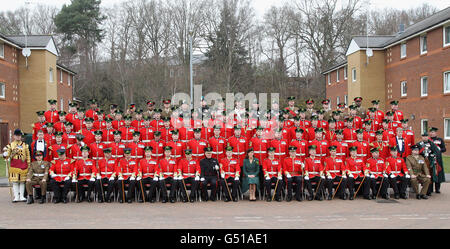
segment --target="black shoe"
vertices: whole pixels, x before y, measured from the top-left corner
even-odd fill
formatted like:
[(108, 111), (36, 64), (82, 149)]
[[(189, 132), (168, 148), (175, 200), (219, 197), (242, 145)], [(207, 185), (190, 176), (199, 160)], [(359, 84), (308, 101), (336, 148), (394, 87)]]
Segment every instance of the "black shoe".
[(126, 201), (130, 204), (132, 203), (132, 199), (131, 198)]
[(123, 203), (124, 202), (122, 198), (120, 198), (119, 201), (119, 203)]
[(46, 198), (45, 194), (44, 197), (43, 195), (39, 201), (39, 204), (41, 204), (45, 203), (46, 199)]
[(175, 203), (176, 202), (174, 198), (170, 199), (171, 204), (172, 203)]
[(155, 199), (151, 199), (150, 202), (151, 203), (155, 203), (157, 201)]
[(330, 194), (327, 198), (327, 200), (332, 200), (332, 196)]
[(190, 198), (190, 202), (192, 203), (196, 201), (195, 200), (194, 198)]
[(82, 199), (77, 198), (76, 201), (76, 203), (79, 203), (83, 201)]
[(419, 194), (417, 194), (416, 197), (416, 199), (420, 200), (421, 199), (421, 195)]
[(292, 200), (292, 196), (288, 196), (286, 199), (287, 202), (291, 202)]
[(430, 198), (426, 195), (421, 195), (421, 197), (420, 195), (421, 199), (428, 199)]
[(296, 198), (296, 201), (301, 202), (302, 200), (302, 198)]
[(67, 204), (68, 203), (68, 199), (66, 198), (64, 198), (63, 201), (64, 204)]
[(165, 199), (164, 197), (162, 200), (162, 203), (166, 203), (167, 201), (166, 197)]
[(394, 198), (397, 199), (401, 198), (400, 197), (400, 195), (398, 194), (394, 194)]
[(321, 196), (319, 196), (319, 201), (323, 201), (324, 198)]
[(111, 203), (111, 198), (107, 198), (106, 201), (107, 203)]
[(214, 198), (209, 199), (214, 202), (217, 200)]
[(277, 202), (281, 202), (282, 201), (281, 198), (275, 198)]
[(98, 198), (98, 202), (97, 200), (98, 203), (103, 203), (103, 199), (102, 198)]
[(435, 193), (440, 194), (441, 193), (440, 190), (436, 190)]
[(389, 200), (389, 196), (387, 195), (382, 195), (383, 200), (384, 199)]
[(29, 195), (27, 200), (27, 204), (31, 204), (34, 203), (33, 196)]
[(311, 195), (308, 196), (308, 201), (312, 201), (313, 200), (313, 196)]
[(354, 200), (354, 196), (352, 195), (350, 195), (349, 200)]
[(87, 198), (87, 202), (90, 203), (92, 202), (92, 200), (90, 196), (88, 197)]
[(372, 199), (376, 199), (376, 195), (375, 194), (371, 194), (373, 195), (370, 195), (371, 200)]
[(226, 202), (230, 202), (231, 200), (229, 198), (225, 198), (224, 202), (225, 201)]
[(271, 198), (266, 198), (267, 203), (268, 202), (271, 202)]
[(371, 197), (369, 196), (364, 196), (364, 199), (371, 200)]
[(139, 204), (140, 203), (141, 203), (145, 202), (141, 199), (138, 199)]

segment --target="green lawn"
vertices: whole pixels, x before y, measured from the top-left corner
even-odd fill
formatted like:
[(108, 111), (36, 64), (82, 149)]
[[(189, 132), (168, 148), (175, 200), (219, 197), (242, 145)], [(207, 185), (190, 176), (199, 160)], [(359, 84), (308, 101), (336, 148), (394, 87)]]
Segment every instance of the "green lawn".
[(0, 177), (5, 177), (5, 166), (6, 168), (5, 159), (4, 161), (3, 157), (0, 156)]
[(450, 156), (443, 156), (444, 172), (446, 173), (450, 173)]

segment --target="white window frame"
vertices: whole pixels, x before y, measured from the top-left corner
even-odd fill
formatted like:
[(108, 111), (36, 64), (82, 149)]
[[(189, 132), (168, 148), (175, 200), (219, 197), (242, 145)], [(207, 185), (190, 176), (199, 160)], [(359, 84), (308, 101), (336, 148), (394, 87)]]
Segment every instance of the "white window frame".
[(6, 84), (4, 82), (0, 82), (0, 93), (3, 93), (0, 95), (0, 99), (5, 99), (6, 97)]
[[(423, 76), (423, 78), (422, 76), (420, 80), (421, 90), (421, 97), (425, 97), (428, 96), (428, 78), (427, 76)], [(424, 84), (423, 86), (424, 80), (425, 79), (426, 79), (426, 83), (427, 83), (426, 89), (424, 89)], [(426, 93), (424, 93), (424, 90), (426, 90)]]
[(54, 79), (53, 70), (54, 69), (50, 67), (49, 70), (49, 82), (52, 83)]
[(4, 59), (5, 55), (5, 47), (4, 43), (0, 43), (0, 58)]
[(60, 110), (63, 111), (64, 109), (64, 100), (61, 96), (60, 103)]
[(347, 66), (345, 66), (344, 69), (344, 79), (345, 81), (348, 77), (347, 72)]
[[(450, 71), (447, 71), (443, 73), (443, 92), (446, 93), (450, 93), (450, 75)], [(449, 77), (446, 77), (446, 74), (449, 74)], [(447, 86), (447, 91), (446, 88), (446, 84)], [(448, 78), (449, 80), (447, 80)]]
[(60, 70), (60, 83), (63, 83), (63, 72), (64, 71)]
[[(401, 97), (405, 97), (407, 96), (407, 81), (401, 81), (400, 84), (400, 89), (401, 87), (400, 91)], [(404, 88), (406, 88), (405, 90), (406, 93), (403, 92)]]
[(328, 73), (327, 78), (328, 85), (331, 85), (331, 73)]
[(445, 47), (450, 46), (450, 37), (448, 43), (445, 42), (446, 34), (446, 28), (449, 28), (449, 32), (450, 30), (450, 25), (447, 25), (443, 27), (443, 47)]
[[(424, 132), (428, 132), (427, 129), (428, 131), (428, 119), (421, 119), (420, 123), (421, 125), (421, 134), (426, 133)], [(424, 121), (425, 123), (426, 121), (427, 125), (426, 129), (423, 128), (425, 128), (424, 125)]]
[(336, 82), (339, 82), (340, 81), (339, 76), (339, 69), (337, 69), (336, 74)]
[(344, 102), (347, 107), (348, 104), (348, 95), (344, 95)]
[[(420, 36), (420, 52), (421, 56), (422, 54), (426, 54), (427, 52), (428, 43), (427, 42), (427, 34), (423, 34), (425, 35)], [(426, 47), (424, 51), (423, 48), (423, 47), (424, 43)], [(425, 40), (425, 44), (424, 42)]]
[(450, 139), (450, 133), (447, 133), (448, 127), (450, 124), (450, 118), (444, 118), (444, 139)]
[(71, 77), (72, 77), (69, 73), (68, 76), (68, 86), (70, 86), (71, 82)]
[(338, 95), (336, 98), (336, 107), (340, 102), (340, 98)]
[(356, 68), (352, 68), (352, 82), (356, 82)]
[[(400, 45), (400, 57), (401, 59), (406, 57), (407, 55), (407, 46), (406, 42), (402, 43)], [(404, 55), (403, 52), (403, 47), (404, 49)]]

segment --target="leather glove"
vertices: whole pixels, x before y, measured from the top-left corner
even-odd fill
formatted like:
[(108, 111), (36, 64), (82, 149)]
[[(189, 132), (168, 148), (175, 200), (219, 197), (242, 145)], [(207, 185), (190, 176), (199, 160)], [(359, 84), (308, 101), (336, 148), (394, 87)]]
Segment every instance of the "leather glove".
[(410, 176), (411, 175), (407, 174), (406, 173), (405, 178), (410, 178)]
[(203, 182), (204, 180), (205, 182), (205, 177), (204, 179), (203, 177), (199, 180)]
[(309, 177), (307, 176), (304, 177), (305, 180), (309, 180)]
[(69, 175), (68, 177), (67, 175), (64, 179), (64, 181), (66, 181), (70, 179)]
[(198, 177), (197, 175), (195, 178), (195, 181), (199, 181), (200, 179), (199, 175)]
[(90, 181), (92, 181), (92, 182), (96, 181), (96, 179), (92, 177), (91, 176)]

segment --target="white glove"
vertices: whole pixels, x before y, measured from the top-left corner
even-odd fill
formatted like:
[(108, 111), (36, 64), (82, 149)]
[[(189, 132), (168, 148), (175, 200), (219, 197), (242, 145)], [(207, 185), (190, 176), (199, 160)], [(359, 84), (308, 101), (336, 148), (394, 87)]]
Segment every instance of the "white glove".
[(165, 179), (164, 176), (162, 176), (158, 179), (163, 180)]
[[(396, 176), (393, 174), (390, 175), (391, 178), (395, 178)], [(387, 176), (388, 175), (384, 176), (387, 177)]]
[(72, 182), (79, 182), (75, 179), (72, 179)]
[(124, 178), (123, 177), (119, 177), (118, 180), (124, 180)]
[(99, 174), (97, 174), (96, 178), (99, 179), (101, 179), (101, 175)]
[(109, 180), (112, 181), (114, 180), (114, 177), (110, 177)]
[(329, 179), (332, 179), (332, 177), (330, 176), (326, 177)]
[(345, 179), (348, 177), (344, 175), (343, 174), (342, 178)]
[(52, 173), (50, 176), (53, 178), (57, 177), (56, 176), (56, 174)]
[(158, 181), (158, 177), (156, 175), (153, 179), (153, 181)]
[(215, 170), (219, 170), (219, 166), (217, 165), (215, 165)]
[(235, 177), (234, 179), (235, 181), (239, 181), (239, 177)]
[(370, 178), (375, 178), (375, 176), (374, 175), (370, 175)]
[(195, 178), (195, 181), (199, 181), (200, 179), (199, 175), (198, 177), (197, 175)]
[(200, 180), (201, 181), (205, 181), (205, 178), (202, 177)]
[(81, 145), (81, 146), (85, 146), (86, 145), (82, 140)]
[(130, 177), (131, 182), (132, 181), (136, 180), (136, 178), (134, 177)]
[(269, 175), (267, 178), (266, 176), (266, 180), (270, 180), (270, 179)]
[(409, 174), (405, 174), (405, 178), (410, 178), (410, 175)]
[(92, 178), (91, 176), (90, 181), (94, 182), (96, 180), (93, 176)]
[(365, 174), (366, 177), (369, 177), (369, 174)]
[(289, 173), (285, 176), (289, 179), (291, 178), (291, 175)]
[(225, 174), (221, 174), (221, 177), (224, 178), (225, 178)]
[(7, 151), (3, 152), (3, 157), (8, 157), (9, 155)]
[(71, 178), (68, 176), (67, 175), (64, 179), (64, 181), (69, 180)]
[(353, 174), (349, 174), (349, 177), (353, 178)]
[(307, 176), (304, 177), (305, 180), (309, 180), (309, 177)]
[(282, 180), (282, 176), (280, 176), (279, 175), (278, 180)]
[(138, 181), (142, 179), (139, 175), (136, 179)]
[(325, 176), (321, 176), (322, 179), (325, 179)]

